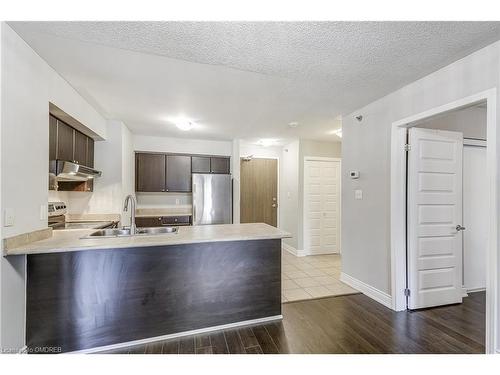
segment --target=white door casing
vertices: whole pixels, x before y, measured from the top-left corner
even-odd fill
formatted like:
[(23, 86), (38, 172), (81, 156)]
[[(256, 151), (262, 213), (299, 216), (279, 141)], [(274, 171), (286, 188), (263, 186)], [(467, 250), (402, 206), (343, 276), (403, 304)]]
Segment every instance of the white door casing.
[(341, 165), (340, 159), (311, 159), (305, 158), (304, 163), (304, 245), (304, 250), (307, 255), (319, 254), (340, 253), (340, 187)]
[(410, 293), (408, 300), (408, 308), (416, 309), (462, 302), (462, 231), (457, 231), (456, 226), (462, 224), (462, 161), (463, 133), (419, 128), (409, 128), (408, 175), (408, 286)]

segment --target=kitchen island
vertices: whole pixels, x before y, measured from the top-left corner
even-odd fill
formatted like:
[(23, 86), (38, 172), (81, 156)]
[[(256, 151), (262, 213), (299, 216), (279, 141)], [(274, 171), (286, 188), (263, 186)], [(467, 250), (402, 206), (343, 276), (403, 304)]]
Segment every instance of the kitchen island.
[(281, 239), (290, 236), (285, 232), (264, 223), (182, 227), (177, 234), (109, 238), (81, 239), (93, 231), (85, 230), (74, 230), (66, 232), (55, 232), (51, 238), (8, 250), (6, 256), (27, 254), (26, 342), (29, 350), (34, 352), (38, 348), (54, 347), (63, 352), (85, 351), (89, 352), (119, 346), (158, 340), (217, 329), (281, 318)]

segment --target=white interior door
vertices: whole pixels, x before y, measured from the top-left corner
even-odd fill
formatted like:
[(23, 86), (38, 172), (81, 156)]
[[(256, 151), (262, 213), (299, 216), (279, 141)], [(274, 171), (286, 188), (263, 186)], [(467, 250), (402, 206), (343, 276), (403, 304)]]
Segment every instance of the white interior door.
[(466, 230), (463, 234), (463, 284), (465, 289), (469, 291), (480, 290), (486, 288), (486, 263), (488, 243), (489, 214), (488, 207), (489, 198), (488, 185), (486, 147), (470, 146), (464, 146), (463, 153), (463, 219)]
[(462, 161), (463, 133), (419, 128), (409, 128), (410, 149), (408, 153), (408, 284), (409, 291), (408, 308), (415, 309), (462, 302), (462, 232), (460, 228), (462, 224)]
[(340, 177), (341, 165), (340, 160), (331, 161), (329, 160), (305, 160), (304, 169), (304, 249), (307, 255), (320, 254), (336, 253), (340, 252)]

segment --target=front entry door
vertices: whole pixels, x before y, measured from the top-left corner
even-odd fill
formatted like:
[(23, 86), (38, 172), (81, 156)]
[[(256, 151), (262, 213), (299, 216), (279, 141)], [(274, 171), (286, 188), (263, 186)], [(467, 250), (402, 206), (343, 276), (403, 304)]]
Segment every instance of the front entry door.
[(409, 309), (416, 309), (462, 302), (462, 173), (463, 133), (419, 128), (409, 128), (408, 173), (408, 286), (409, 292), (408, 305)]
[(277, 193), (277, 159), (252, 158), (250, 161), (242, 158), (240, 162), (240, 223), (265, 223), (277, 227), (277, 212), (278, 208)]

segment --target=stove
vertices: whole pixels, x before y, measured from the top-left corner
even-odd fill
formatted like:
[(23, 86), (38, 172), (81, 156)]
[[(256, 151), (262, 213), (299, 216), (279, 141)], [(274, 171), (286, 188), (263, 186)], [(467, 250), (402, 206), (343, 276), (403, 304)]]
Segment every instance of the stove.
[(65, 213), (67, 213), (66, 206), (65, 202), (48, 202), (48, 226), (54, 230), (71, 229), (100, 229), (114, 227), (117, 225), (117, 221), (66, 221)]

